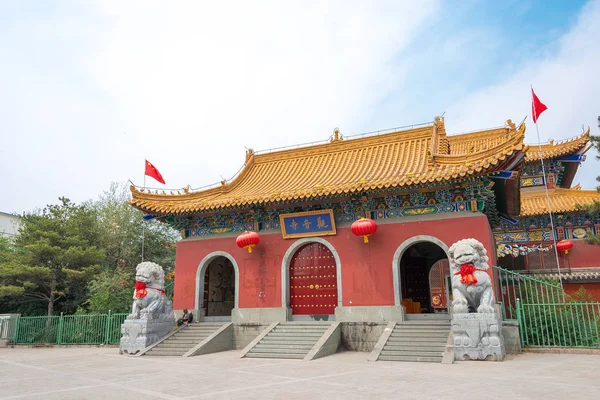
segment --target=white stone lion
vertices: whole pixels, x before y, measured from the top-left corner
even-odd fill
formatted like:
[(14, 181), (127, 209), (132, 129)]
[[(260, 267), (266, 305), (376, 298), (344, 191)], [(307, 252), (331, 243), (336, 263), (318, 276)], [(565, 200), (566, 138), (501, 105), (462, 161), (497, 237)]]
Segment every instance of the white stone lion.
[(167, 298), (164, 291), (164, 272), (161, 266), (152, 262), (142, 262), (136, 266), (136, 287), (133, 298), (134, 300), (132, 308), (132, 313), (126, 318), (131, 319), (154, 319), (169, 316), (172, 312), (172, 307), (171, 303)]
[(491, 280), (487, 271), (489, 267), (487, 253), (482, 243), (474, 239), (473, 238), (460, 240), (452, 245), (449, 250), (449, 263), (452, 276), (452, 286), (453, 300), (452, 305), (454, 313), (467, 313), (471, 312), (484, 313), (494, 313), (494, 303), (495, 303)]

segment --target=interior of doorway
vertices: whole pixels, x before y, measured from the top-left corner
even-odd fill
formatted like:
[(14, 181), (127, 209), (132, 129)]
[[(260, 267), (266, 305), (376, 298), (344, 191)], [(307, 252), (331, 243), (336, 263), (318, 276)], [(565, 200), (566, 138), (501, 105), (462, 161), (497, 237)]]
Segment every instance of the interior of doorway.
[(205, 272), (204, 279), (203, 297), (204, 319), (207, 321), (229, 321), (231, 317), (231, 313), (235, 305), (235, 271), (232, 262), (226, 257), (222, 256), (218, 256), (210, 262)]
[(447, 315), (447, 309), (442, 309), (435, 307), (432, 303), (432, 297), (430, 281), (430, 270), (439, 260), (447, 260), (447, 256), (444, 250), (439, 246), (431, 242), (417, 242), (405, 250), (400, 261), (400, 277), (401, 283), (400, 287), (401, 293), (402, 303), (406, 310), (407, 317), (410, 316), (426, 314), (442, 314)]

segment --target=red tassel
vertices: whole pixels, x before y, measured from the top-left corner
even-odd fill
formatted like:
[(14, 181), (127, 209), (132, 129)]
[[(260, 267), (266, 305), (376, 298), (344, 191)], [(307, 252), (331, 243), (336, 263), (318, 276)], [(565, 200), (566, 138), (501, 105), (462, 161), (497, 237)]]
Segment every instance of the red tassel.
[(135, 289), (137, 290), (141, 290), (146, 288), (146, 284), (144, 282), (136, 281), (135, 285)]
[(467, 284), (465, 285), (469, 285), (471, 284), (476, 285), (478, 281), (477, 280), (473, 273), (476, 269), (470, 264), (463, 264), (458, 272), (455, 273), (455, 275), (461, 275), (461, 282)]

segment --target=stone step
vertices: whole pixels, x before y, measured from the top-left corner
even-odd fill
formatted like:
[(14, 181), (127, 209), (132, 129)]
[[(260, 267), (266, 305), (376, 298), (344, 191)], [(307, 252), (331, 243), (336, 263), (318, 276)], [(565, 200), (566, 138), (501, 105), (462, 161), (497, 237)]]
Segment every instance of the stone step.
[(388, 356), (380, 355), (378, 360), (385, 361), (389, 361), (412, 362), (421, 362), (442, 363), (442, 357), (432, 357), (410, 356)]
[(423, 339), (419, 340), (410, 341), (398, 339), (399, 340), (390, 340), (391, 338), (385, 343), (394, 346), (418, 346), (422, 347), (435, 346), (446, 346), (447, 340), (424, 341)]
[(449, 331), (451, 327), (447, 326), (399, 326), (397, 325), (394, 330), (411, 331)]
[(186, 327), (178, 330), (178, 332), (211, 332), (216, 330), (220, 328), (218, 327), (201, 327), (197, 328), (191, 327)]
[(270, 353), (293, 354), (307, 354), (309, 349), (308, 350), (304, 349), (297, 349), (285, 347), (277, 348), (263, 348), (257, 349), (256, 346), (255, 347), (251, 349), (250, 353)]
[(261, 344), (266, 343), (274, 345), (307, 345), (314, 346), (315, 343), (316, 345), (317, 340), (294, 340), (287, 338), (278, 338), (278, 340), (266, 339), (264, 339), (260, 342)]
[(190, 337), (183, 337), (171, 336), (171, 337), (167, 339), (162, 343), (199, 343), (205, 339), (202, 336), (198, 338)]
[(160, 349), (167, 348), (182, 348), (190, 349), (196, 345), (198, 343), (182, 343), (172, 342), (170, 343), (164, 342), (159, 345), (155, 347), (158, 348), (162, 348)]
[(437, 357), (442, 357), (444, 351), (424, 351), (418, 350), (420, 351), (410, 350), (389, 350), (384, 347), (381, 353), (381, 356), (414, 356)]
[(144, 356), (169, 356), (180, 357), (184, 355), (189, 349), (180, 350), (178, 349), (151, 349), (151, 350), (147, 352)]
[(183, 328), (178, 331), (179, 333), (186, 332), (212, 332), (218, 329), (218, 327), (199, 327), (201, 328), (185, 327), (187, 328)]
[(294, 349), (300, 349), (309, 351), (315, 345), (311, 344), (306, 344), (284, 343), (265, 343), (262, 341), (256, 345), (253, 349), (287, 349), (285, 348)]
[(288, 332), (289, 333), (283, 332), (273, 331), (268, 333), (266, 337), (288, 337), (309, 338), (319, 338), (323, 335), (324, 331), (323, 333), (317, 332), (296, 332), (292, 333)]
[(445, 344), (439, 344), (426, 346), (420, 345), (408, 345), (404, 343), (400, 342), (391, 342), (393, 343), (387, 342), (383, 349), (385, 351), (389, 350), (394, 351), (433, 351), (444, 352), (446, 347)]
[(326, 332), (327, 328), (298, 328), (294, 327), (290, 328), (286, 327), (287, 328), (281, 328), (277, 327), (271, 332), (282, 333), (302, 333), (300, 334), (308, 333), (321, 334), (321, 335)]
[(424, 331), (420, 332), (414, 331), (398, 331), (394, 330), (390, 336), (391, 337), (400, 337), (398, 336), (407, 337), (446, 337), (449, 335), (449, 331)]
[(400, 341), (404, 341), (412, 343), (421, 341), (426, 342), (447, 342), (448, 334), (443, 336), (390, 336), (387, 341), (393, 341), (397, 342)]
[(305, 356), (305, 354), (294, 354), (272, 353), (247, 353), (245, 357), (250, 358), (270, 358), (291, 359), (303, 359)]
[(174, 335), (172, 336), (179, 337), (206, 337), (211, 335), (213, 333), (211, 332), (180, 332), (182, 333), (177, 333)]

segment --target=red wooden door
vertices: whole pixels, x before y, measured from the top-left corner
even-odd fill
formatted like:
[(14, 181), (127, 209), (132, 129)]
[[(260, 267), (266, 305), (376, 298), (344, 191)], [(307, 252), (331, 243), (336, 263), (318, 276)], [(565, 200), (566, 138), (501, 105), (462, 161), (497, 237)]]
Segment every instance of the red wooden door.
[(437, 262), (433, 265), (430, 271), (429, 276), (431, 299), (431, 304), (434, 308), (438, 308), (444, 309), (448, 307), (446, 292), (446, 276), (450, 275), (448, 258)]
[(290, 264), (290, 304), (293, 314), (300, 315), (332, 315), (337, 304), (337, 285), (336, 264), (332, 253), (327, 247), (319, 243), (311, 243), (299, 248), (294, 255)]

